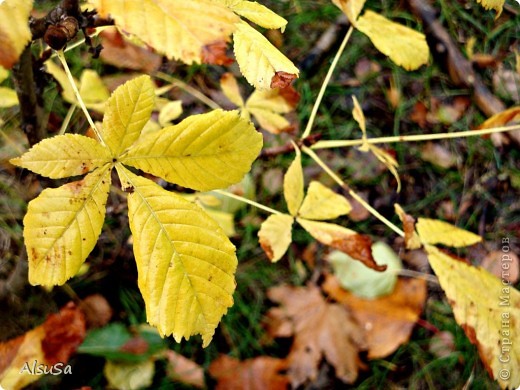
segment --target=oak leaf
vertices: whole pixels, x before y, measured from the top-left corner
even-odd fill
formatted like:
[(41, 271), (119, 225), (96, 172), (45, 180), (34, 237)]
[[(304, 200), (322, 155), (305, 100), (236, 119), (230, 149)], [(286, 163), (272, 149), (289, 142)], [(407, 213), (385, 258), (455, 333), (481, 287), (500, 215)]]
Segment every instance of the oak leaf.
[(319, 289), (315, 287), (294, 287), (282, 285), (272, 288), (268, 291), (268, 298), (282, 306), (271, 309), (267, 315), (267, 324), (269, 334), (274, 337), (284, 337), (295, 336), (288, 358), (288, 375), (294, 388), (317, 378), (319, 364), (323, 357), (335, 368), (337, 377), (345, 383), (352, 383), (357, 379), (359, 369), (362, 365), (358, 355), (359, 350), (365, 348), (364, 335), (362, 330), (348, 313), (341, 305), (328, 303), (321, 294)]
[(409, 279), (399, 278), (392, 294), (374, 299), (367, 299), (359, 297), (343, 289), (337, 278), (329, 275), (322, 286), (323, 290), (332, 298), (347, 307), (352, 315), (364, 330), (368, 347), (368, 359), (375, 359), (383, 358), (391, 354), (401, 345), (407, 342), (418, 319), (424, 307), (427, 295), (426, 281), (419, 279)]

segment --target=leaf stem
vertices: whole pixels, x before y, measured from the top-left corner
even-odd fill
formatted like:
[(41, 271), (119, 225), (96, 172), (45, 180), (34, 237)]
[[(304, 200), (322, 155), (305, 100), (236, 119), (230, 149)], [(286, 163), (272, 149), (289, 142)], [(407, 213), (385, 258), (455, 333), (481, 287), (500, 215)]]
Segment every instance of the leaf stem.
[(400, 236), (404, 237), (404, 232), (370, 205), (364, 199), (351, 189), (349, 188), (347, 184), (326, 165), (313, 150), (308, 147), (303, 146), (301, 150), (308, 155), (334, 180), (345, 190), (357, 201), (364, 207), (373, 215)]
[(190, 94), (212, 109), (217, 109), (222, 108), (217, 103), (196, 89), (184, 82), (169, 75), (162, 72), (156, 72), (152, 75), (164, 81), (168, 82)]
[(254, 201), (227, 191), (221, 190), (214, 190), (213, 192), (238, 200), (258, 208), (273, 214), (283, 214), (283, 213), (261, 204)]
[(58, 51), (57, 55), (64, 69), (73, 90), (75, 94), (76, 98), (86, 117), (91, 127), (95, 133), (100, 142), (104, 145), (106, 145), (100, 133), (90, 115), (77, 88), (65, 58), (63, 51)]
[(416, 142), (440, 139), (461, 138), (511, 131), (520, 130), (520, 124), (516, 125), (476, 130), (468, 130), (450, 133), (428, 134), (407, 135), (372, 138), (351, 140), (329, 140), (319, 141), (310, 147), (312, 149), (320, 149), (346, 147), (360, 145), (365, 142), (369, 144), (408, 142)]
[(347, 44), (354, 29), (355, 28), (351, 25), (336, 54), (330, 66), (327, 74), (321, 86), (320, 90), (313, 107), (310, 116), (303, 134), (302, 133), (301, 139), (304, 139), (308, 137), (310, 133), (316, 117), (318, 109), (320, 105), (324, 95), (326, 89), (339, 60)]
[(61, 135), (65, 134), (65, 133), (76, 108), (77, 107), (76, 104), (71, 104), (71, 105), (68, 111), (64, 120), (63, 121), (62, 125), (58, 134)]

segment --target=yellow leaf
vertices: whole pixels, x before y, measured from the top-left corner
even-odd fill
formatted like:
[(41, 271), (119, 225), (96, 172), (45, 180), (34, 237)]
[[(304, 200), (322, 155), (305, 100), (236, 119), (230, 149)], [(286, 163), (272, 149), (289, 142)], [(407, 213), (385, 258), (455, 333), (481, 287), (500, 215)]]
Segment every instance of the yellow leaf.
[(296, 152), (296, 156), (295, 158), (289, 167), (284, 177), (284, 195), (290, 214), (294, 216), (297, 215), (299, 209), (302, 203), (304, 196), (304, 180), (301, 162), (301, 153), (297, 147), (295, 147)]
[(475, 234), (457, 227), (446, 222), (438, 220), (423, 218), (418, 218), (416, 228), (422, 242), (426, 244), (441, 244), (454, 247), (462, 247), (472, 245), (483, 240), (481, 237)]
[(407, 70), (414, 70), (427, 63), (429, 58), (429, 49), (424, 34), (418, 32), (409, 28), (394, 22), (378, 14), (371, 11), (366, 11), (364, 15), (358, 18), (356, 26), (360, 31), (367, 35), (379, 51), (388, 56), (395, 63), (401, 66)]
[(477, 345), (480, 357), (488, 370), (499, 383), (502, 389), (508, 388), (512, 389), (520, 386), (520, 318), (520, 292), (510, 285), (497, 278), (482, 268), (471, 266), (461, 261), (454, 259), (436, 248), (428, 245), (427, 249), (429, 261), (452, 307), (456, 321), (464, 330), (471, 342)]
[(233, 35), (235, 56), (241, 72), (250, 84), (259, 89), (268, 89), (274, 87), (273, 82), (275, 82), (277, 72), (282, 72), (289, 75), (290, 80), (299, 76), (299, 71), (290, 60), (277, 49), (259, 32), (244, 22), (236, 23), (236, 30)]
[(486, 10), (493, 9), (497, 12), (497, 14), (495, 18), (496, 19), (501, 15), (505, 1), (506, 0), (477, 0), (477, 2), (481, 4)]
[(274, 134), (278, 134), (284, 131), (291, 129), (291, 125), (289, 121), (281, 115), (275, 113), (268, 110), (254, 108), (246, 110), (251, 114), (252, 114), (258, 123), (260, 127)]
[(19, 104), (18, 98), (16, 92), (13, 90), (9, 88), (5, 87), (0, 87), (0, 108), (7, 108), (15, 106)]
[(202, 191), (224, 188), (232, 184), (239, 182), (250, 169), (252, 163), (259, 153), (262, 146), (262, 137), (250, 122), (241, 118), (237, 111), (229, 111), (215, 110), (205, 114), (190, 116), (178, 124), (150, 134), (130, 149), (128, 153), (120, 161), (171, 182), (190, 188)]
[(130, 227), (134, 238), (134, 250), (138, 271), (138, 283), (145, 302), (148, 322), (158, 328), (160, 335), (173, 335), (176, 341), (201, 333), (204, 347), (208, 345), (221, 318), (233, 304), (232, 294), (235, 288), (234, 274), (237, 266), (235, 248), (215, 221), (208, 216), (199, 206), (163, 189), (152, 181), (135, 175), (118, 163), (116, 167), (122, 183), (129, 192), (128, 201)]
[(161, 109), (159, 113), (159, 118), (158, 118), (160, 126), (166, 126), (171, 125), (171, 121), (176, 119), (183, 113), (182, 106), (182, 100), (177, 100), (175, 101), (170, 101), (165, 105)]
[(234, 219), (234, 215), (232, 213), (216, 210), (209, 209), (205, 209), (206, 213), (214, 220), (215, 220), (222, 229), (226, 236), (231, 237), (236, 235)]
[(294, 221), (293, 217), (286, 214), (274, 214), (270, 216), (262, 223), (261, 228), (258, 233), (260, 246), (261, 245), (269, 259), (273, 262), (278, 261), (286, 252), (292, 240), (292, 225)]
[(116, 89), (111, 96), (106, 105), (101, 134), (108, 148), (110, 149), (112, 156), (117, 157), (138, 139), (143, 128), (150, 118), (154, 105), (155, 94), (153, 85), (149, 76), (140, 76), (124, 84)]
[(162, 54), (166, 55), (169, 59), (176, 58), (188, 64), (195, 62), (200, 63), (203, 50), (205, 46), (218, 42), (227, 42), (235, 28), (235, 24), (239, 19), (234, 13), (222, 5), (208, 0), (122, 0), (118, 1), (104, 0), (91, 0), (90, 2), (102, 17), (110, 17), (114, 19), (116, 25), (126, 32), (133, 34)]
[(0, 83), (1, 83), (6, 80), (9, 76), (9, 71), (1, 66), (0, 67)]
[(87, 175), (83, 180), (69, 183), (55, 189), (46, 189), (36, 198), (29, 203), (27, 213), (24, 219), (24, 238), (29, 260), (29, 282), (34, 285), (61, 285), (76, 274), (87, 257), (94, 247), (101, 231), (105, 215), (105, 207), (111, 182), (109, 169), (107, 165)]
[[(359, 125), (362, 132), (363, 141), (364, 139), (365, 141), (367, 137), (366, 134), (366, 123), (363, 111), (355, 95), (352, 95), (353, 103), (354, 107), (352, 113), (353, 117)], [(369, 150), (368, 149), (367, 145), (362, 145), (359, 149), (365, 151)]]
[(255, 90), (246, 101), (244, 110), (246, 110), (254, 116), (260, 126), (271, 133), (277, 134), (290, 128), (290, 122), (281, 115), (291, 112), (297, 103), (299, 96), (291, 87), (282, 90), (277, 88), (269, 90)]
[(352, 209), (350, 204), (346, 198), (338, 194), (316, 181), (312, 181), (309, 186), (306, 196), (298, 212), (299, 216), (307, 219), (320, 220), (333, 219), (349, 213)]
[[(51, 60), (45, 62), (46, 71), (51, 74), (60, 85), (62, 89), (62, 93), (63, 99), (69, 103), (74, 104), (78, 104), (75, 95), (74, 91), (72, 87), (64, 70), (58, 65)], [(77, 87), (79, 88), (79, 80), (74, 79)]]
[(105, 103), (110, 97), (110, 92), (103, 82), (98, 73), (91, 69), (87, 69), (81, 74), (80, 81), (79, 92), (87, 108), (102, 112), (104, 111)]
[(245, 18), (262, 27), (269, 29), (276, 29), (280, 28), (283, 32), (288, 21), (266, 7), (256, 2), (248, 1), (231, 1), (226, 1), (228, 7), (237, 14)]
[(17, 62), (19, 57), (26, 45), (31, 39), (31, 33), (29, 27), (29, 18), (33, 3), (33, 0), (4, 0), (0, 5), (0, 36), (0, 66), (9, 69)]
[(313, 221), (302, 218), (296, 218), (297, 222), (313, 237), (320, 242), (337, 249), (347, 254), (356, 260), (360, 261), (368, 267), (380, 271), (386, 270), (386, 265), (378, 265), (373, 258), (371, 247), (372, 243), (369, 237), (359, 234), (351, 230), (335, 224), (330, 223)]
[(136, 390), (144, 388), (147, 388), (152, 385), (155, 371), (154, 360), (146, 360), (142, 362), (133, 363), (121, 362), (116, 362), (111, 360), (107, 360), (104, 369), (104, 374), (108, 382), (110, 388), (122, 390)]
[(356, 27), (356, 21), (358, 17), (364, 6), (366, 0), (332, 0), (333, 3), (343, 11), (352, 25)]
[(234, 104), (239, 107), (244, 107), (244, 102), (241, 95), (236, 78), (232, 74), (228, 72), (223, 74), (220, 80), (221, 88), (225, 96)]
[(64, 178), (72, 176), (82, 175), (95, 169), (111, 161), (108, 150), (97, 141), (91, 138), (76, 134), (65, 134), (45, 139), (34, 146), (27, 152), (21, 156), (10, 160), (13, 165), (28, 169), (36, 173), (53, 179)]

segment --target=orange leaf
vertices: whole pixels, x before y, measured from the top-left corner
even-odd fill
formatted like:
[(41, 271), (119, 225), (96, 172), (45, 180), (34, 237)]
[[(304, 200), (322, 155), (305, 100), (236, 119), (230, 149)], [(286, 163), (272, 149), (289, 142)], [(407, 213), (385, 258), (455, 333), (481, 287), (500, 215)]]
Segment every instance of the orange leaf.
[(206, 45), (202, 47), (201, 57), (203, 63), (217, 65), (229, 65), (235, 61), (226, 55), (227, 44), (224, 40), (220, 40)]
[(240, 390), (244, 389), (253, 390), (262, 390), (266, 389), (273, 390), (286, 390), (289, 383), (289, 378), (280, 372), (286, 370), (286, 360), (263, 356), (242, 361), (223, 355), (211, 363), (209, 370), (210, 375), (219, 380), (215, 390)]
[(293, 80), (297, 78), (297, 76), (298, 75), (289, 73), (282, 71), (276, 71), (274, 76), (272, 77), (270, 87), (273, 88), (284, 88), (290, 85), (292, 81)]
[(191, 360), (171, 350), (167, 350), (165, 354), (167, 358), (168, 362), (167, 370), (168, 376), (174, 380), (200, 388), (204, 388), (204, 373), (203, 368)]
[(392, 294), (372, 300), (360, 298), (342, 288), (337, 278), (328, 274), (322, 288), (330, 297), (346, 306), (360, 325), (365, 329), (368, 348), (368, 359), (384, 358), (395, 351), (399, 346), (409, 340), (414, 326), (418, 319), (423, 309), (427, 294), (426, 282), (421, 279), (398, 279), (396, 286)]
[(353, 383), (358, 375), (358, 371), (362, 364), (358, 356), (358, 351), (364, 347), (364, 332), (341, 305), (327, 303), (318, 288), (312, 286), (306, 287), (295, 287), (282, 285), (272, 288), (268, 291), (268, 298), (282, 307), (272, 309), (267, 313), (269, 334), (274, 337), (285, 337), (294, 335), (294, 340), (288, 358), (288, 375), (294, 388), (304, 384), (307, 380), (314, 381), (318, 375), (318, 368), (323, 357), (334, 367), (338, 378), (345, 383)]

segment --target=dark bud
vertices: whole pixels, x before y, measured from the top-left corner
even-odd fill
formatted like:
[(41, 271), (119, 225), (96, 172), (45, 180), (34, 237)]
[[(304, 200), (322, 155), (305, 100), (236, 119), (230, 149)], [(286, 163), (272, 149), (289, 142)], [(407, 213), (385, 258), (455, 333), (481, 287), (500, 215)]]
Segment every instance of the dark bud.
[(79, 28), (78, 23), (76, 19), (72, 17), (65, 17), (57, 24), (48, 26), (47, 30), (44, 36), (44, 41), (52, 48), (56, 50), (61, 50), (68, 42), (74, 38), (77, 33)]
[(103, 47), (100, 43), (99, 45), (95, 46), (96, 47), (92, 46), (87, 50), (92, 54), (92, 58), (97, 59), (95, 58), (99, 58), (99, 56)]

